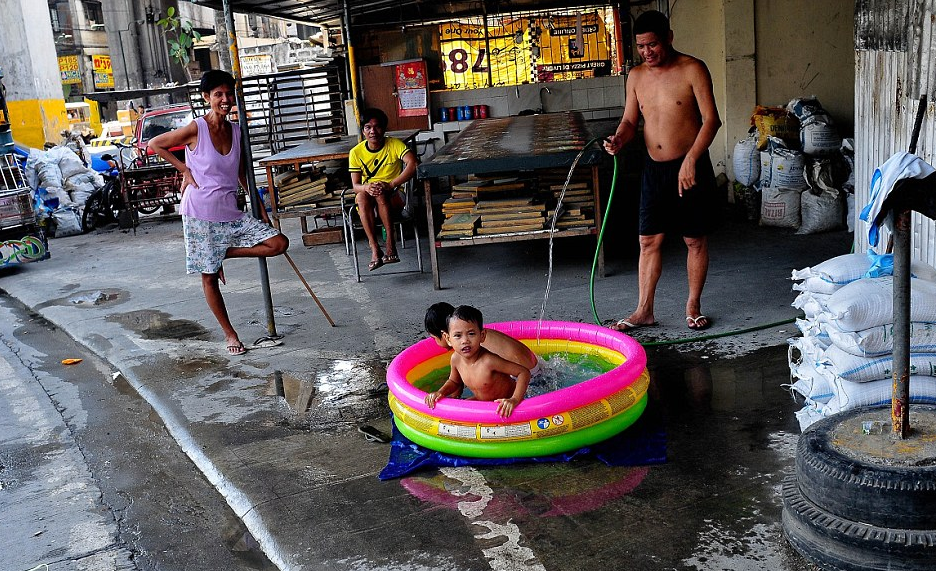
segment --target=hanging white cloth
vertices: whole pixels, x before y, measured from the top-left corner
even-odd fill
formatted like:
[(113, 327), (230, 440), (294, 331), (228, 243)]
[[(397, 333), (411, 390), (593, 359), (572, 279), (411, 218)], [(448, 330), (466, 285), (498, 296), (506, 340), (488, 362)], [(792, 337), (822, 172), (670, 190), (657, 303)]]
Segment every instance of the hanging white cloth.
[(936, 168), (930, 165), (917, 156), (906, 152), (897, 152), (875, 171), (870, 186), (870, 201), (860, 213), (860, 219), (869, 223), (869, 243), (872, 247), (877, 245), (879, 238), (879, 226), (887, 220), (884, 203), (896, 185), (900, 180), (913, 178), (918, 179), (923, 179), (936, 172)]

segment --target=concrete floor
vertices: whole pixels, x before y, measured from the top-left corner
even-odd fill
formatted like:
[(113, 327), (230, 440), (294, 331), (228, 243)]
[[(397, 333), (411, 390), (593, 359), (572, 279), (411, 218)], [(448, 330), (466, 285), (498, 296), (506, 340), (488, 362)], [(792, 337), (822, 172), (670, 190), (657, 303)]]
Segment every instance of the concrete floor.
[[(798, 407), (787, 390), (786, 339), (794, 334), (790, 272), (848, 251), (851, 236), (843, 232), (809, 236), (732, 221), (711, 239), (712, 262), (702, 308), (715, 321), (707, 339), (681, 343), (696, 336), (685, 327), (685, 248), (678, 239), (668, 242), (655, 314), (661, 325), (634, 335), (648, 346), (651, 410), (668, 435), (666, 464), (611, 468), (590, 458), (565, 464), (520, 464), (507, 467), (428, 469), (401, 479), (380, 482), (376, 476), (388, 459), (388, 445), (367, 442), (355, 428), (366, 423), (390, 432), (384, 377), (385, 366), (400, 350), (421, 339), (424, 308), (437, 301), (478, 306), (488, 322), (539, 318), (550, 260), (547, 241), (440, 250), (443, 290), (433, 291), (431, 274), (415, 272), (413, 251), (401, 250), (402, 263), (368, 273), (356, 284), (343, 244), (302, 248), (297, 222), (285, 226), (294, 260), (338, 326), (331, 328), (285, 260), (269, 259), (276, 331), (284, 336), (283, 345), (229, 358), (221, 334), (204, 301), (198, 278), (185, 275), (180, 221), (149, 218), (133, 233), (113, 229), (51, 241), (52, 260), (0, 272), (0, 286), (109, 362), (154, 407), (178, 443), (243, 520), (271, 560), (282, 569), (312, 570), (531, 569), (802, 569), (808, 566), (782, 540), (779, 483), (791, 469), (798, 429), (793, 413)], [(556, 241), (546, 319), (592, 321), (587, 284), (595, 239), (578, 238)], [(636, 302), (636, 240), (611, 231), (606, 239), (608, 276), (595, 281), (597, 311), (604, 321), (628, 315)], [(246, 344), (267, 333), (256, 260), (228, 260), (224, 293), (234, 324)]]

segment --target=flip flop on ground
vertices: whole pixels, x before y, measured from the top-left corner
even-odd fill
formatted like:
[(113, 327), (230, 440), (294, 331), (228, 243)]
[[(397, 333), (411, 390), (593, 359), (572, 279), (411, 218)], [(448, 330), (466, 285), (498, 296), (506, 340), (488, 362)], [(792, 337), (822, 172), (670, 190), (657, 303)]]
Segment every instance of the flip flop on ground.
[(625, 319), (621, 319), (610, 325), (609, 328), (613, 330), (626, 333), (638, 329), (646, 327), (650, 327), (658, 325), (656, 321), (644, 324), (640, 323), (636, 323), (626, 318)]
[(246, 353), (247, 349), (242, 342), (238, 341), (237, 343), (227, 345), (227, 350), (230, 355), (235, 356), (242, 355)]
[(283, 345), (283, 341), (279, 338), (275, 338), (266, 336), (257, 339), (253, 344), (253, 348), (269, 348)]
[(389, 264), (401, 262), (399, 258), (395, 252), (389, 252), (383, 256), (382, 260), (384, 264)]
[(703, 315), (699, 315), (695, 317), (689, 316), (686, 317), (687, 327), (688, 325), (689, 329), (696, 330), (705, 330), (711, 326), (711, 320), (707, 316)]

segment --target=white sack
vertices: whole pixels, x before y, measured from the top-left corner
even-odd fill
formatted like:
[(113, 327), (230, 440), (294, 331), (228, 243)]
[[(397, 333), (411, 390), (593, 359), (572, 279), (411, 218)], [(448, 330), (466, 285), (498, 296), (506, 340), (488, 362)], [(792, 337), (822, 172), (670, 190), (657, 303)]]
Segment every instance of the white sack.
[[(887, 324), (859, 331), (842, 331), (831, 324), (824, 324), (828, 326), (821, 329), (828, 336), (829, 340), (841, 350), (852, 355), (867, 357), (874, 357), (891, 354), (893, 350), (893, 324)], [(910, 322), (910, 353), (936, 353), (936, 323)]]
[(769, 182), (771, 188), (780, 188), (800, 190), (806, 190), (808, 185), (804, 175), (805, 167), (805, 156), (801, 152), (790, 149), (778, 148), (771, 151)]
[(816, 293), (811, 291), (804, 291), (795, 298), (791, 305), (795, 308), (803, 311), (807, 320), (825, 322), (829, 322), (829, 311), (827, 305), (828, 301), (831, 297), (831, 294)]
[[(865, 277), (880, 277), (884, 275), (892, 275), (892, 255), (879, 255), (869, 252), (868, 254), (854, 253), (837, 256), (824, 261), (819, 264), (799, 270), (792, 270), (791, 280), (805, 280), (801, 283), (792, 285), (794, 290), (830, 294), (847, 284)], [(936, 282), (936, 269), (925, 262), (915, 261), (911, 263), (911, 273), (913, 278)]]
[[(840, 379), (858, 383), (893, 378), (893, 354), (871, 357), (863, 357), (849, 354), (834, 344), (825, 349), (819, 360), (819, 371), (827, 375), (831, 379)], [(936, 378), (936, 353), (910, 353), (910, 374), (915, 375), (922, 375)]]
[(735, 146), (732, 158), (735, 180), (745, 186), (752, 186), (759, 180), (761, 167), (760, 158), (760, 154), (757, 149), (757, 137), (756, 133), (748, 137), (737, 142)]
[(841, 229), (844, 217), (844, 203), (840, 194), (836, 191), (825, 191), (817, 196), (811, 192), (802, 192), (801, 197), (801, 225), (795, 234), (811, 234)]
[(800, 132), (800, 142), (804, 153), (811, 155), (828, 155), (839, 151), (843, 139), (839, 134), (830, 117), (824, 114), (817, 114), (806, 119), (801, 123)]
[[(835, 396), (831, 399), (820, 409), (820, 413), (825, 416), (863, 406), (879, 406), (891, 403), (893, 388), (893, 381), (888, 379), (864, 383), (856, 383), (842, 380), (838, 380), (833, 388)], [(936, 404), (936, 377), (911, 375), (909, 379), (910, 387), (910, 404)]]
[[(835, 323), (842, 331), (858, 331), (882, 325), (893, 323), (893, 276), (885, 277), (861, 279), (847, 284), (830, 296), (825, 302), (827, 312), (819, 315), (819, 319)], [(936, 322), (936, 283), (911, 277), (911, 310), (910, 320), (918, 322)]]
[(800, 224), (800, 208), (801, 202), (800, 191), (795, 189), (765, 187), (762, 191), (761, 214), (760, 225), (790, 228), (798, 228)]

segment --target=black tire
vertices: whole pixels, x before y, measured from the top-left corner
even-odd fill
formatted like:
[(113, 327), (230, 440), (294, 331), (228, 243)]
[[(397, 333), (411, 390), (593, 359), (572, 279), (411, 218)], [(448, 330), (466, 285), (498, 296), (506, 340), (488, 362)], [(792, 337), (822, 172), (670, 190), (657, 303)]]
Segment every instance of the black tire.
[(104, 188), (108, 196), (107, 205), (108, 223), (117, 222), (119, 214), (123, 207), (123, 199), (122, 192), (119, 181), (115, 180), (108, 183)]
[(845, 519), (823, 509), (807, 499), (802, 493), (795, 477), (789, 476), (783, 480), (781, 495), (783, 499), (782, 526), (786, 537), (796, 551), (825, 570), (844, 571), (921, 571), (933, 569), (936, 530), (910, 530), (878, 527)]
[(101, 221), (104, 216), (106, 211), (104, 203), (104, 194), (100, 191), (95, 191), (88, 199), (85, 204), (82, 213), (81, 224), (82, 232), (86, 233), (91, 231), (95, 228), (103, 225)]
[[(863, 407), (837, 414), (817, 422), (803, 433), (799, 439), (796, 454), (796, 478), (804, 496), (821, 508), (848, 520), (864, 522), (885, 528), (936, 529), (936, 466), (914, 467), (887, 466), (882, 464), (875, 464), (848, 456), (834, 447), (834, 430), (845, 420), (880, 409), (880, 407)], [(925, 405), (914, 405), (913, 411), (924, 410), (936, 414), (936, 407)]]

